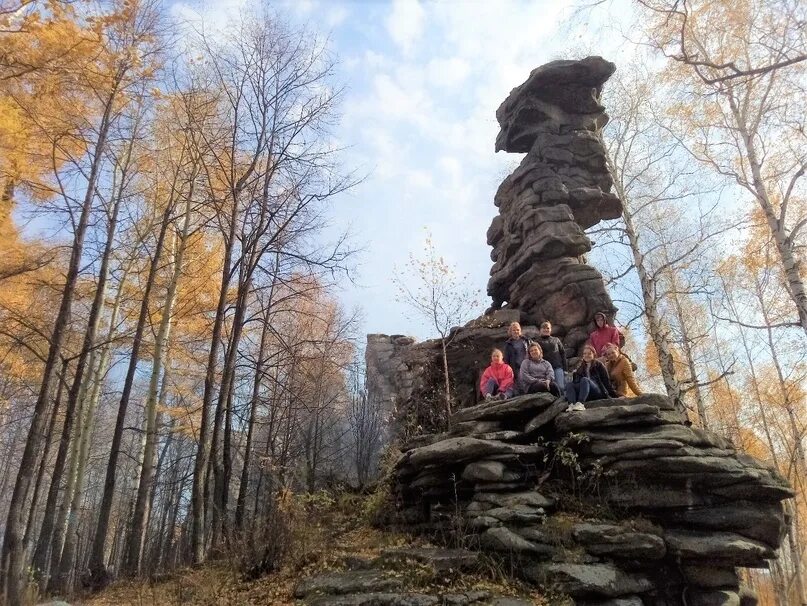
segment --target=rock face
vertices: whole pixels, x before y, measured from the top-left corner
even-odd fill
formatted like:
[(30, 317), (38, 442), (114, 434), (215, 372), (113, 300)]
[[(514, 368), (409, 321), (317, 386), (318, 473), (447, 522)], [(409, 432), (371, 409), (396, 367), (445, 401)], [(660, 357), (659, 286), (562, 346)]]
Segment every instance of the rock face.
[(398, 335), (370, 334), (367, 338), (365, 353), (366, 383), (368, 390), (368, 397), (382, 412), (385, 427), (389, 434), (387, 438), (399, 434), (403, 431), (398, 422), (400, 417), (398, 411), (403, 408), (414, 392), (420, 388), (422, 398), (422, 384), (425, 376), (424, 367), (429, 364), (434, 355), (432, 343), (418, 344), (413, 337)]
[(479, 553), (462, 549), (406, 548), (389, 548), (372, 561), (361, 561), (359, 569), (328, 572), (304, 579), (295, 589), (295, 597), (312, 606), (528, 606), (533, 602), (522, 598), (498, 595), (486, 590), (451, 590), (446, 588), (438, 593), (415, 587), (407, 587), (400, 572), (411, 564), (419, 566), (421, 572), (441, 577), (445, 581), (451, 577), (479, 571), (481, 567)]
[[(576, 61), (555, 61), (534, 70), (525, 83), (514, 89), (495, 113), (501, 128), (496, 143), (496, 151), (527, 152), (519, 167), (503, 181), (494, 198), (498, 212), (486, 234), (493, 262), (488, 288), (493, 305), (486, 315), (452, 331), (447, 353), (456, 407), (464, 407), (477, 403), (479, 376), (488, 363), (491, 348), (504, 346), (509, 323), (520, 321), (526, 337), (536, 337), (541, 321), (552, 321), (554, 334), (561, 338), (570, 357), (574, 357), (592, 329), (594, 313), (601, 311), (612, 317), (616, 310), (604, 286), (601, 274), (582, 260), (592, 245), (583, 231), (604, 219), (619, 218), (623, 206), (611, 190), (612, 185), (598, 133), (608, 119), (599, 100), (602, 87), (616, 67), (598, 56)], [(429, 419), (421, 407), (440, 389), (439, 345), (435, 340), (415, 344), (411, 338), (397, 335), (368, 335), (366, 359), (371, 396), (399, 419), (409, 413), (411, 426), (429, 428), (446, 419)]]
[(396, 511), (389, 523), (405, 531), (430, 533), (437, 541), (460, 542), (506, 561), (504, 567), (531, 582), (571, 596), (581, 606), (632, 606), (735, 605), (756, 603), (739, 582), (737, 567), (766, 567), (780, 544), (786, 524), (782, 502), (794, 494), (777, 472), (739, 452), (716, 434), (692, 428), (668, 398), (655, 394), (586, 403), (586, 411), (566, 413), (567, 401), (543, 393), (490, 404), (477, 404), (477, 383), (492, 346), (502, 347), (509, 322), (520, 321), (528, 337), (543, 320), (550, 320), (571, 358), (590, 333), (596, 311), (616, 312), (598, 271), (581, 260), (592, 246), (583, 230), (621, 214), (621, 202), (614, 194), (598, 132), (608, 119), (599, 100), (601, 89), (616, 67), (598, 56), (576, 61), (556, 61), (535, 69), (524, 84), (514, 89), (496, 112), (500, 130), (495, 149), (526, 154), (520, 166), (502, 183), (494, 199), (499, 211), (487, 233), (494, 263), (488, 287), (494, 305), (487, 315), (453, 331), (448, 354), (454, 397), (452, 418), (427, 419), (424, 411), (447, 408), (434, 400), (438, 345), (435, 340), (396, 349), (396, 337), (369, 336), (367, 369), (387, 378), (387, 393), (394, 393), (416, 430), (399, 432), (402, 455), (395, 468), (392, 489)]
[(523, 84), (514, 89), (495, 113), (501, 129), (496, 141), (496, 150), (527, 153), (520, 165), (500, 186), (494, 200), (499, 211), (487, 233), (488, 244), (494, 247), (491, 256), (494, 262), (487, 288), (495, 310), (505, 304), (520, 311), (525, 322), (538, 325), (545, 320), (552, 320), (555, 333), (562, 338), (569, 352), (574, 355), (587, 336), (595, 313), (600, 310), (612, 315), (616, 311), (606, 291), (600, 273), (580, 260), (592, 247), (583, 231), (604, 219), (619, 218), (622, 208), (620, 200), (610, 192), (612, 184), (598, 132), (609, 120), (599, 100), (602, 87), (615, 70), (615, 65), (599, 57), (589, 57), (579, 61), (555, 61), (535, 69)]
[[(667, 398), (653, 394), (630, 399), (605, 400), (582, 412), (563, 412), (567, 403), (544, 393), (461, 410), (452, 416), (452, 433), (431, 436), (432, 442), (424, 446), (422, 440), (403, 445), (403, 453), (395, 468), (394, 493), (398, 509), (394, 524), (406, 529), (460, 539), (507, 561), (525, 580), (569, 594), (579, 604), (642, 604), (646, 606), (682, 606), (681, 595), (687, 595), (687, 604), (740, 604), (737, 567), (765, 567), (782, 540), (785, 522), (781, 501), (792, 496), (791, 488), (774, 470), (738, 452), (716, 434), (689, 427)], [(506, 435), (508, 440), (488, 438), (487, 434)]]

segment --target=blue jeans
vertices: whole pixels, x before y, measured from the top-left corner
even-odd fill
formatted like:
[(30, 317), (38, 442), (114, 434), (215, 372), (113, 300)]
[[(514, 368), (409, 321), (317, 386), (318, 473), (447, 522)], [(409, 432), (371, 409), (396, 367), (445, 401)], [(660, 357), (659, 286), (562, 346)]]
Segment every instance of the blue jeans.
[(565, 374), (562, 368), (553, 368), (555, 378), (555, 382), (561, 390), (565, 390)]
[[(495, 379), (489, 379), (487, 383), (485, 384), (485, 388), (482, 393), (483, 396), (489, 394), (494, 396), (500, 393), (499, 384)], [(504, 392), (503, 392), (506, 398), (511, 398), (514, 394), (514, 390), (512, 387)]]
[(571, 382), (566, 384), (565, 391), (566, 399), (570, 402), (584, 402), (590, 400), (603, 399), (605, 395), (596, 383), (588, 378), (584, 377), (578, 382)]

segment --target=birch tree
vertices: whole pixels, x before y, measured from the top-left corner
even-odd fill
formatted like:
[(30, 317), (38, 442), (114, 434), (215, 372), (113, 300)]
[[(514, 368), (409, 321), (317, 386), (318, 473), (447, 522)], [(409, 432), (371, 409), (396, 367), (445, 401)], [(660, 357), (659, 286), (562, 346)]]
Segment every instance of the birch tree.
[(694, 157), (712, 170), (736, 183), (758, 207), (772, 239), (785, 277), (797, 324), (807, 333), (807, 296), (803, 276), (804, 229), (807, 224), (807, 213), (804, 175), (807, 168), (807, 111), (803, 102), (807, 69), (807, 34), (803, 25), (807, 17), (805, 3), (783, 0), (759, 2), (641, 0), (646, 15), (650, 42), (672, 60), (670, 76), (680, 84), (682, 93), (676, 114), (681, 126), (680, 135)]

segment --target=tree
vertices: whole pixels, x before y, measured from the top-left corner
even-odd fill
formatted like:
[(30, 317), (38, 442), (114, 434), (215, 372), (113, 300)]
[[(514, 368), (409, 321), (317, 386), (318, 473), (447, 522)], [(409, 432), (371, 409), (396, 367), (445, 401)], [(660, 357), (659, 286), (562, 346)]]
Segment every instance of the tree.
[[(612, 281), (621, 287), (619, 301), (630, 305), (637, 312), (625, 323), (629, 326), (640, 318), (645, 322), (652, 346), (653, 365), (660, 372), (667, 394), (683, 409), (686, 394), (693, 395), (701, 422), (705, 423), (706, 416), (700, 389), (704, 383), (698, 378), (689, 316), (683, 309), (692, 306), (691, 297), (709, 292), (710, 258), (704, 251), (733, 225), (720, 218), (719, 190), (692, 168), (686, 150), (669, 132), (656, 81), (639, 60), (614, 77), (606, 90), (606, 102), (612, 119), (602, 133), (607, 165), (614, 182), (614, 189), (623, 203), (622, 221), (589, 232), (607, 237), (597, 241)], [(639, 296), (626, 298), (636, 289)], [(621, 253), (622, 246), (627, 247), (628, 255)]]
[[(50, 340), (50, 345), (33, 417), (12, 496), (3, 540), (2, 559), (2, 576), (6, 598), (11, 604), (20, 601), (23, 590), (24, 551), (21, 539), (21, 530), (24, 525), (23, 508), (29, 492), (35, 460), (44, 434), (45, 414), (50, 398), (57, 364), (69, 325), (72, 304), (77, 284), (82, 255), (109, 133), (121, 111), (120, 98), (127, 94), (133, 82), (143, 82), (151, 66), (141, 63), (141, 57), (149, 57), (153, 24), (147, 19), (141, 19), (140, 6), (127, 4), (100, 21), (97, 37), (103, 42), (102, 52), (95, 57), (94, 69), (81, 75), (89, 93), (96, 92), (97, 105), (87, 114), (70, 114), (71, 110), (82, 109), (69, 106), (70, 97), (64, 98), (66, 115), (77, 122), (77, 132), (84, 136), (86, 155), (68, 156), (73, 148), (61, 146), (62, 132), (52, 141), (54, 151), (52, 158), (71, 158), (86, 178), (73, 237), (70, 260), (58, 313)], [(57, 181), (66, 203), (72, 201), (62, 182)], [(53, 166), (54, 172), (58, 173), (59, 166)]]
[(417, 256), (412, 253), (402, 271), (396, 273), (393, 281), (398, 291), (398, 300), (408, 306), (415, 316), (423, 320), (438, 333), (440, 340), (445, 406), (448, 419), (451, 414), (451, 393), (447, 349), (453, 339), (452, 329), (467, 321), (479, 306), (478, 293), (467, 288), (467, 276), (458, 276), (455, 268), (448, 264), (443, 257), (438, 255), (430, 232), (427, 229), (422, 256)]
[(378, 402), (374, 402), (370, 399), (363, 367), (363, 356), (357, 356), (356, 360), (351, 364), (349, 371), (350, 382), (348, 395), (349, 399), (347, 413), (348, 426), (350, 430), (354, 464), (358, 487), (363, 488), (373, 476), (373, 466), (377, 462), (382, 443), (384, 419)]
[(679, 135), (694, 157), (717, 173), (735, 182), (756, 202), (775, 245), (799, 324), (807, 335), (807, 294), (802, 273), (803, 230), (807, 223), (807, 210), (803, 177), (807, 168), (807, 113), (804, 106), (804, 75), (807, 68), (807, 34), (803, 27), (807, 14), (804, 3), (781, 0), (761, 2), (641, 0), (646, 9), (648, 36), (651, 44), (677, 64), (668, 77), (681, 85), (677, 116), (680, 126)]

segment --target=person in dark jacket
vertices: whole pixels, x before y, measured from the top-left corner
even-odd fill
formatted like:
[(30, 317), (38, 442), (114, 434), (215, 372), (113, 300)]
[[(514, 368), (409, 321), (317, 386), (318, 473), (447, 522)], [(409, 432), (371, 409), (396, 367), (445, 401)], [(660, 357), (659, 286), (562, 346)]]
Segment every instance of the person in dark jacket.
[(556, 396), (560, 396), (561, 392), (554, 379), (554, 373), (551, 365), (548, 361), (544, 359), (541, 347), (536, 343), (532, 343), (529, 348), (529, 357), (524, 360), (521, 365), (518, 377), (518, 385), (522, 393), (529, 394), (543, 392), (548, 392)]
[(509, 338), (505, 344), (504, 353), (504, 362), (510, 366), (516, 378), (520, 370), (521, 363), (528, 357), (528, 348), (532, 341), (522, 336), (521, 326), (518, 322), (514, 322), (509, 325), (508, 334)]
[(568, 369), (567, 359), (565, 349), (561, 341), (557, 337), (551, 336), (552, 327), (550, 321), (546, 321), (541, 324), (539, 337), (535, 341), (542, 349), (544, 359), (552, 366), (555, 381), (557, 385), (561, 390), (565, 389), (565, 373)]
[(576, 407), (586, 401), (618, 397), (612, 385), (606, 368), (596, 357), (596, 352), (593, 346), (587, 344), (583, 348), (581, 355), (581, 360), (573, 374), (573, 381), (566, 384), (565, 393), (566, 399), (575, 406), (576, 410), (582, 410), (582, 407)]

